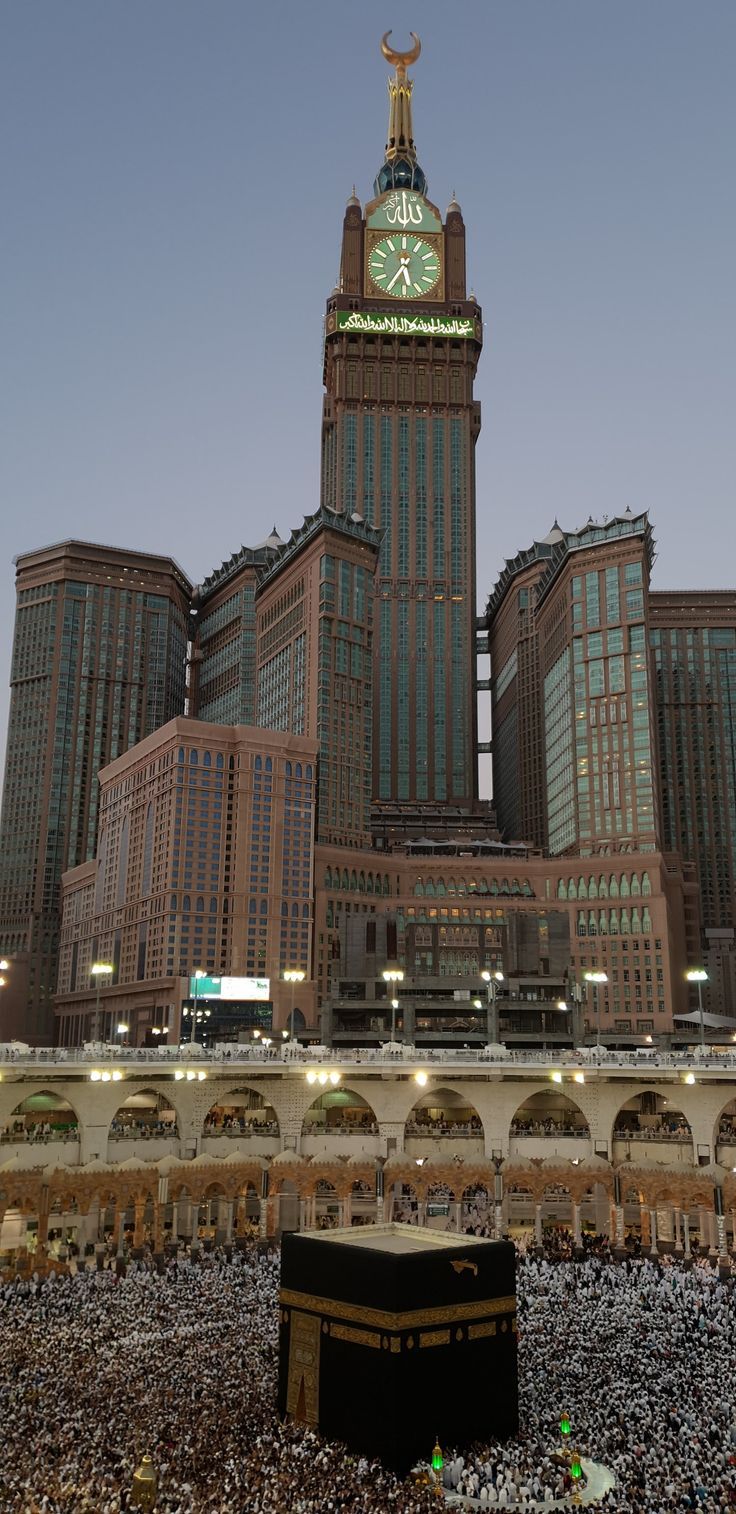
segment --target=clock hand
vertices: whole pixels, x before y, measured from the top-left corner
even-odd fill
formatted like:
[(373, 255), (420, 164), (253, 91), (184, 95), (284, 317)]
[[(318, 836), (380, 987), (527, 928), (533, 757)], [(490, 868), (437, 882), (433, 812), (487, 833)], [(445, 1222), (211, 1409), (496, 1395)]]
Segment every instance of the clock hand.
[(411, 280), (407, 269), (405, 265), (401, 269), (407, 286), (411, 286)]
[(397, 281), (402, 273), (406, 276), (406, 271), (402, 263), (386, 287), (387, 292), (391, 290), (393, 286)]

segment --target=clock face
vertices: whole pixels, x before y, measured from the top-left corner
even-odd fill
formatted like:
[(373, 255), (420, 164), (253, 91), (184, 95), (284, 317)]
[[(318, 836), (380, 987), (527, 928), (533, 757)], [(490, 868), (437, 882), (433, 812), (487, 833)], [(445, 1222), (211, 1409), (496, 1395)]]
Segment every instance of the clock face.
[(384, 236), (370, 247), (368, 255), (368, 269), (370, 281), (376, 291), (400, 299), (414, 299), (429, 296), (440, 278), (440, 256), (437, 247), (410, 233), (399, 233)]

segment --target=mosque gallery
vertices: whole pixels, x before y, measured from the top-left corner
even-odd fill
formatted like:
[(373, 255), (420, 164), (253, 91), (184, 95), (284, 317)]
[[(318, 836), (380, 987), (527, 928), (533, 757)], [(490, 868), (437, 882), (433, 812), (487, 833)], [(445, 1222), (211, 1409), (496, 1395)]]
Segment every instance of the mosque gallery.
[(357, 1229), (283, 1235), (281, 1265), (278, 1411), (367, 1456), (404, 1475), (418, 1460), (429, 1461), (434, 1442), (465, 1446), (477, 1440), (504, 1439), (518, 1432), (515, 1254), (513, 1244), (445, 1234), (398, 1224), (387, 1224)]

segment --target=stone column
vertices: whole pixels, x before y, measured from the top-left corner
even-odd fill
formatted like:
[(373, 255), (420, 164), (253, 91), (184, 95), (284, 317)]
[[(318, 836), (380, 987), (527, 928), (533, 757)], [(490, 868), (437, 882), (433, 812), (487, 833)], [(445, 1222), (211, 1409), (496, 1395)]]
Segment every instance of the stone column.
[(573, 1200), (571, 1205), (572, 1211), (573, 1240), (575, 1251), (582, 1251), (582, 1242), (580, 1220), (580, 1207), (577, 1202)]
[(504, 1196), (503, 1179), (502, 1171), (498, 1170), (495, 1175), (494, 1180), (494, 1207), (495, 1227), (494, 1231), (496, 1239), (502, 1239), (504, 1231), (503, 1214), (503, 1200)]
[(418, 1226), (423, 1227), (426, 1225), (426, 1200), (418, 1199), (417, 1216), (417, 1222)]
[(457, 1233), (461, 1233), (462, 1229), (462, 1200), (456, 1200), (454, 1206), (455, 1211), (454, 1218), (454, 1227)]
[(402, 1002), (403, 1032), (403, 1038), (405, 1043), (410, 1044), (414, 1044), (415, 1032), (415, 1009), (413, 1001), (407, 1000)]
[(625, 1253), (625, 1223), (624, 1206), (620, 1204), (615, 1206), (615, 1234), (616, 1250), (622, 1253)]
[(650, 1211), (642, 1200), (640, 1203), (640, 1233), (642, 1250), (649, 1246), (651, 1234), (650, 1221)]
[(353, 1200), (352, 1187), (349, 1187), (343, 1198), (343, 1213), (342, 1222), (344, 1226), (349, 1227), (352, 1225), (352, 1202)]
[(729, 1260), (726, 1225), (726, 1219), (725, 1214), (716, 1216), (717, 1248), (719, 1263), (721, 1267), (727, 1267)]
[(657, 1241), (657, 1220), (656, 1209), (652, 1206), (649, 1210), (651, 1243), (650, 1246), (650, 1255), (654, 1256), (658, 1256)]
[(707, 1217), (709, 1237), (709, 1257), (718, 1257), (718, 1247), (717, 1220), (715, 1211), (711, 1210), (707, 1212)]
[(179, 1205), (179, 1201), (172, 1201), (172, 1208), (171, 1241), (174, 1244), (178, 1242), (178, 1227)]
[(688, 1211), (682, 1211), (684, 1254), (685, 1258), (691, 1258), (691, 1249), (689, 1223), (689, 1215)]
[(135, 1221), (133, 1243), (136, 1248), (142, 1247), (144, 1242), (144, 1220), (145, 1202), (140, 1200), (136, 1200), (134, 1208), (135, 1216)]
[(681, 1211), (679, 1206), (675, 1206), (673, 1213), (673, 1230), (675, 1243), (674, 1250), (676, 1254), (681, 1255), (683, 1251), (680, 1222)]
[(541, 1203), (535, 1203), (535, 1209), (534, 1226), (536, 1247), (541, 1251), (543, 1244), (542, 1206)]
[(732, 1249), (735, 1255), (736, 1253), (736, 1209), (731, 1209), (732, 1233)]

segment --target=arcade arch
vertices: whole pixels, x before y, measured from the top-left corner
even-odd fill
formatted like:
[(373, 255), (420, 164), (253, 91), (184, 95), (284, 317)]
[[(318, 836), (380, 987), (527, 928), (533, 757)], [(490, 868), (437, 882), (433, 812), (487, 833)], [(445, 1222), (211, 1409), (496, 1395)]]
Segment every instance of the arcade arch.
[(469, 1101), (468, 1094), (444, 1086), (427, 1090), (415, 1101), (407, 1117), (404, 1131), (405, 1143), (432, 1140), (459, 1141), (463, 1143), (463, 1154), (471, 1155), (482, 1154), (484, 1138), (483, 1122), (474, 1104)]
[(203, 1134), (209, 1137), (224, 1136), (232, 1138), (259, 1136), (279, 1137), (280, 1131), (278, 1118), (273, 1107), (258, 1090), (245, 1087), (223, 1093), (209, 1109), (204, 1119)]
[(378, 1122), (373, 1108), (362, 1095), (349, 1088), (336, 1087), (326, 1089), (316, 1097), (305, 1112), (302, 1127), (302, 1137), (329, 1136), (333, 1134), (371, 1136), (378, 1136)]
[(566, 1094), (554, 1087), (531, 1094), (517, 1107), (510, 1124), (511, 1141), (527, 1142), (531, 1139), (560, 1138), (590, 1140), (590, 1129), (587, 1119), (579, 1105)]
[[(681, 1109), (676, 1096), (665, 1095), (650, 1089), (635, 1094), (620, 1107), (613, 1121), (613, 1157), (646, 1160), (648, 1146), (656, 1146), (655, 1160), (662, 1161), (689, 1159), (692, 1150), (693, 1138), (691, 1126)], [(678, 1148), (676, 1156), (672, 1148)]]
[(112, 1119), (109, 1130), (109, 1139), (114, 1141), (129, 1140), (172, 1139), (177, 1138), (179, 1133), (176, 1113), (166, 1096), (154, 1089), (146, 1088), (130, 1093), (119, 1107)]
[(42, 1089), (27, 1095), (12, 1111), (0, 1136), (1, 1142), (47, 1142), (51, 1140), (79, 1140), (77, 1112), (67, 1098), (46, 1089)]

